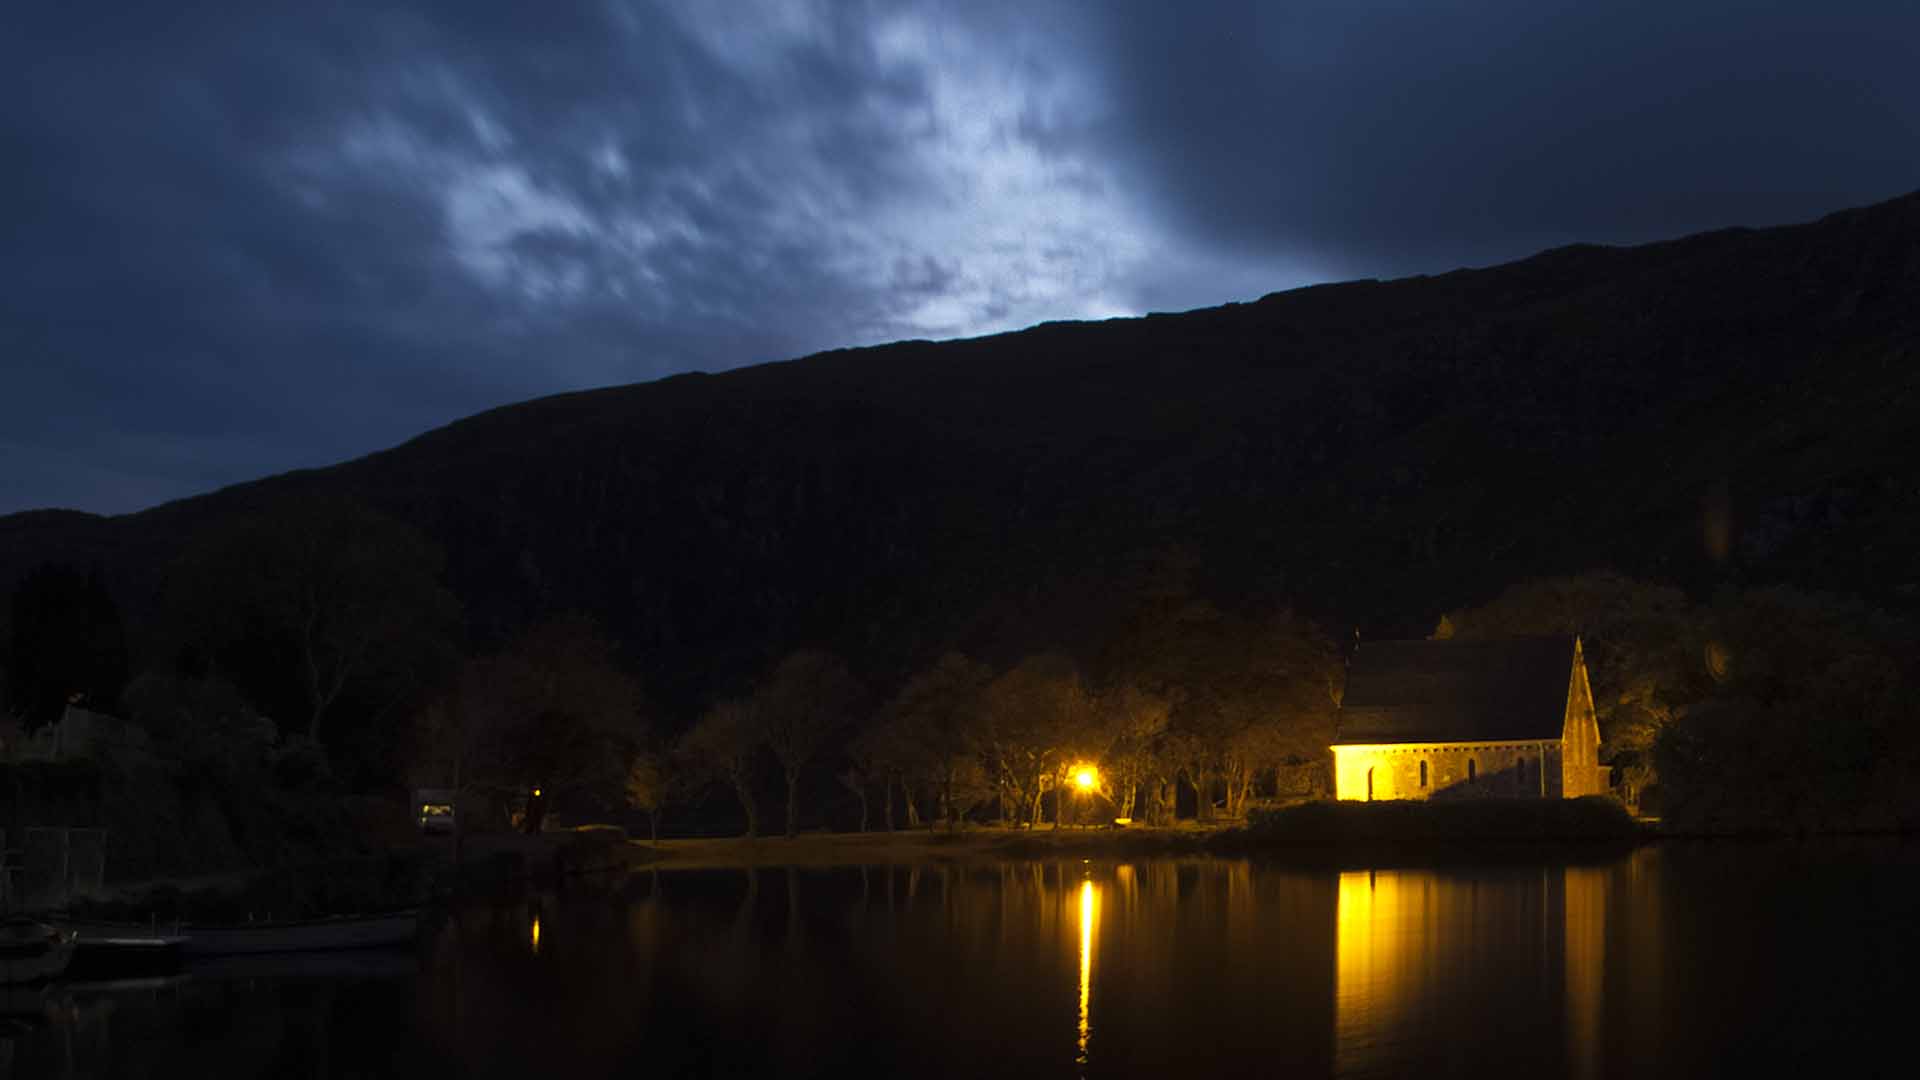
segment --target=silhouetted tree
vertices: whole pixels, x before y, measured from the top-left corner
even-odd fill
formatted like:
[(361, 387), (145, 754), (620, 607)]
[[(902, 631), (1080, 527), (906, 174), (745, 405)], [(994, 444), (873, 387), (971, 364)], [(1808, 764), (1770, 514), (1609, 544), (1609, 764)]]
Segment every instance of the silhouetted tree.
[(901, 737), (899, 726), (890, 712), (884, 711), (855, 736), (848, 745), (849, 771), (863, 777), (866, 784), (876, 779), (880, 782), (882, 797), (882, 825), (890, 833), (895, 830), (893, 790), (896, 784), (906, 784), (912, 769), (911, 752)]
[(442, 663), (459, 614), (455, 600), (440, 586), (441, 554), (414, 529), (350, 500), (331, 497), (290, 498), (201, 537), (174, 567), (169, 583), (175, 626), (238, 682), (256, 687), (256, 698), (279, 698), (289, 686), (302, 709), (306, 736), (319, 741), (331, 712), (349, 690), (393, 678), (409, 687), (420, 681), (409, 673)]
[(859, 807), (859, 818), (857, 831), (864, 833), (869, 831), (869, 793), (870, 779), (869, 774), (856, 765), (851, 765), (836, 776), (839, 781), (857, 800)]
[(956, 806), (956, 796), (962, 791), (969, 766), (976, 762), (985, 746), (987, 730), (984, 694), (991, 680), (991, 671), (961, 654), (949, 652), (910, 679), (887, 708), (887, 722), (893, 725), (902, 753), (926, 773), (939, 800), (941, 819), (947, 822), (950, 831), (957, 828), (958, 813), (965, 808)]
[(568, 615), (533, 627), (501, 652), (468, 662), (459, 673), (458, 686), (424, 715), (430, 760), (444, 764), (454, 788), (499, 799), (528, 798), (528, 830), (536, 830), (545, 807), (570, 795), (597, 804), (613, 803), (624, 789), (630, 763), (647, 732), (646, 702), (639, 683), (617, 665), (611, 645), (588, 618)]
[(1189, 584), (1193, 568), (1190, 554), (1177, 548), (1157, 556), (1130, 616), (1103, 649), (1101, 664), (1111, 685), (1130, 685), (1169, 704), (1169, 719), (1165, 734), (1155, 741), (1154, 782), (1149, 785), (1149, 820), (1170, 820), (1182, 780), (1196, 790), (1196, 815), (1203, 820), (1211, 818), (1219, 760), (1232, 729), (1219, 704), (1241, 655), (1229, 617), (1193, 594)]
[(866, 692), (836, 656), (818, 650), (804, 650), (785, 657), (755, 694), (755, 718), (760, 726), (761, 740), (779, 763), (786, 786), (786, 835), (791, 838), (797, 835), (799, 781), (805, 766), (817, 756), (834, 732), (850, 723)]
[(220, 785), (263, 783), (267, 775), (267, 763), (279, 736), (273, 722), (260, 714), (239, 689), (217, 675), (199, 676), (181, 673), (167, 664), (150, 668), (129, 683), (122, 697), (128, 718), (145, 729), (164, 758)]
[(1920, 823), (1920, 736), (1911, 722), (1911, 703), (1920, 686), (1909, 658), (1916, 643), (1914, 630), (1865, 609), (1855, 601), (1779, 588), (1720, 595), (1705, 616), (1714, 649), (1700, 658), (1712, 684), (1701, 700), (1678, 709), (1655, 743), (1666, 820), (1691, 828), (1804, 830), (1909, 829)]
[(746, 820), (746, 837), (758, 836), (758, 808), (754, 793), (753, 762), (762, 744), (762, 734), (755, 699), (723, 699), (711, 706), (677, 744), (675, 755), (692, 776), (724, 782), (736, 796)]

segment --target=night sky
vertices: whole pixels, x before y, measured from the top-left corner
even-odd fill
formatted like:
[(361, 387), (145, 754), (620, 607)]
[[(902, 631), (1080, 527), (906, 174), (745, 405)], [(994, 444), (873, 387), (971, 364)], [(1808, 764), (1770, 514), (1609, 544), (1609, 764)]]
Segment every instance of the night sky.
[(118, 513), (257, 476), (356, 457), (484, 408), (548, 393), (775, 360), (842, 345), (981, 334), (1035, 323), (1207, 306), (1325, 280), (1395, 276), (1497, 262), (1575, 240), (1628, 244), (1722, 226), (1793, 222), (1920, 188), (1920, 4), (1740, 0), (1264, 3), (826, 2), (294, 4), (75, 3), (11, 4), (0, 31), (0, 477), (0, 513), (45, 505)]

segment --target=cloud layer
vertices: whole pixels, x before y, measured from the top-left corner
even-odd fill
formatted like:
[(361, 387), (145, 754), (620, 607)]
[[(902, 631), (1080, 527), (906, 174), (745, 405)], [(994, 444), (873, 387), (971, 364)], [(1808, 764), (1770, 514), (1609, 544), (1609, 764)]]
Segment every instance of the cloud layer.
[(0, 512), (47, 504), (119, 512), (266, 473), (360, 455), (475, 410), (544, 393), (785, 358), (824, 348), (1217, 303), (1330, 278), (1432, 271), (1508, 258), (1572, 239), (1631, 242), (1715, 226), (1796, 220), (1919, 187), (1920, 79), (1907, 57), (1920, 20), (1905, 3), (1832, 10), (1741, 2), (1674, 4), (1321, 4), (684, 2), (531, 6), (470, 1), (443, 5), (237, 5), (185, 15), (140, 4), (109, 14), (43, 5), (0, 36), (0, 61), (26, 89), (0, 106), (0, 212), (10, 257), (0, 264)]

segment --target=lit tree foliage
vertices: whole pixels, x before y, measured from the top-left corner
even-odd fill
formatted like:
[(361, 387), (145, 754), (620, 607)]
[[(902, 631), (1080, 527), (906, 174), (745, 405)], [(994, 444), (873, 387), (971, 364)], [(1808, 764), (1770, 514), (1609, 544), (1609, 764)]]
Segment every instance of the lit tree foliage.
[(1333, 734), (1334, 696), (1342, 674), (1337, 651), (1311, 621), (1285, 610), (1258, 619), (1223, 611), (1190, 595), (1179, 572), (1167, 571), (1144, 593), (1130, 622), (1108, 644), (1102, 661), (1115, 685), (1127, 685), (1169, 704), (1169, 720), (1151, 765), (1147, 817), (1158, 822), (1172, 815), (1176, 784), (1183, 782), (1194, 791), (1197, 818), (1211, 820), (1217, 807), (1230, 816), (1241, 816), (1258, 783), (1280, 766), (1322, 761)]
[(1091, 724), (1092, 702), (1075, 666), (1063, 656), (1045, 655), (1028, 659), (990, 683), (984, 693), (986, 724), (984, 745), (991, 769), (995, 772), (1009, 818), (1016, 824), (1036, 825), (1039, 821), (1042, 799), (1067, 761), (1071, 741)]
[(658, 844), (660, 816), (674, 793), (674, 772), (662, 755), (652, 751), (644, 751), (634, 755), (628, 770), (625, 786), (627, 805), (648, 814), (650, 843)]

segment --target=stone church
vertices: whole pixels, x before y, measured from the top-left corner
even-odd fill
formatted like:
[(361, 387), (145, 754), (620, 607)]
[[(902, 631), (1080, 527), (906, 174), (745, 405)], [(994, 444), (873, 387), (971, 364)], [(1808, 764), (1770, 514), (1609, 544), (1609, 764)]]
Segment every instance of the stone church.
[(1336, 797), (1345, 800), (1476, 798), (1570, 798), (1609, 791), (1597, 757), (1599, 737), (1590, 687), (1578, 636), (1484, 641), (1431, 640), (1362, 642), (1352, 657), (1333, 747)]

